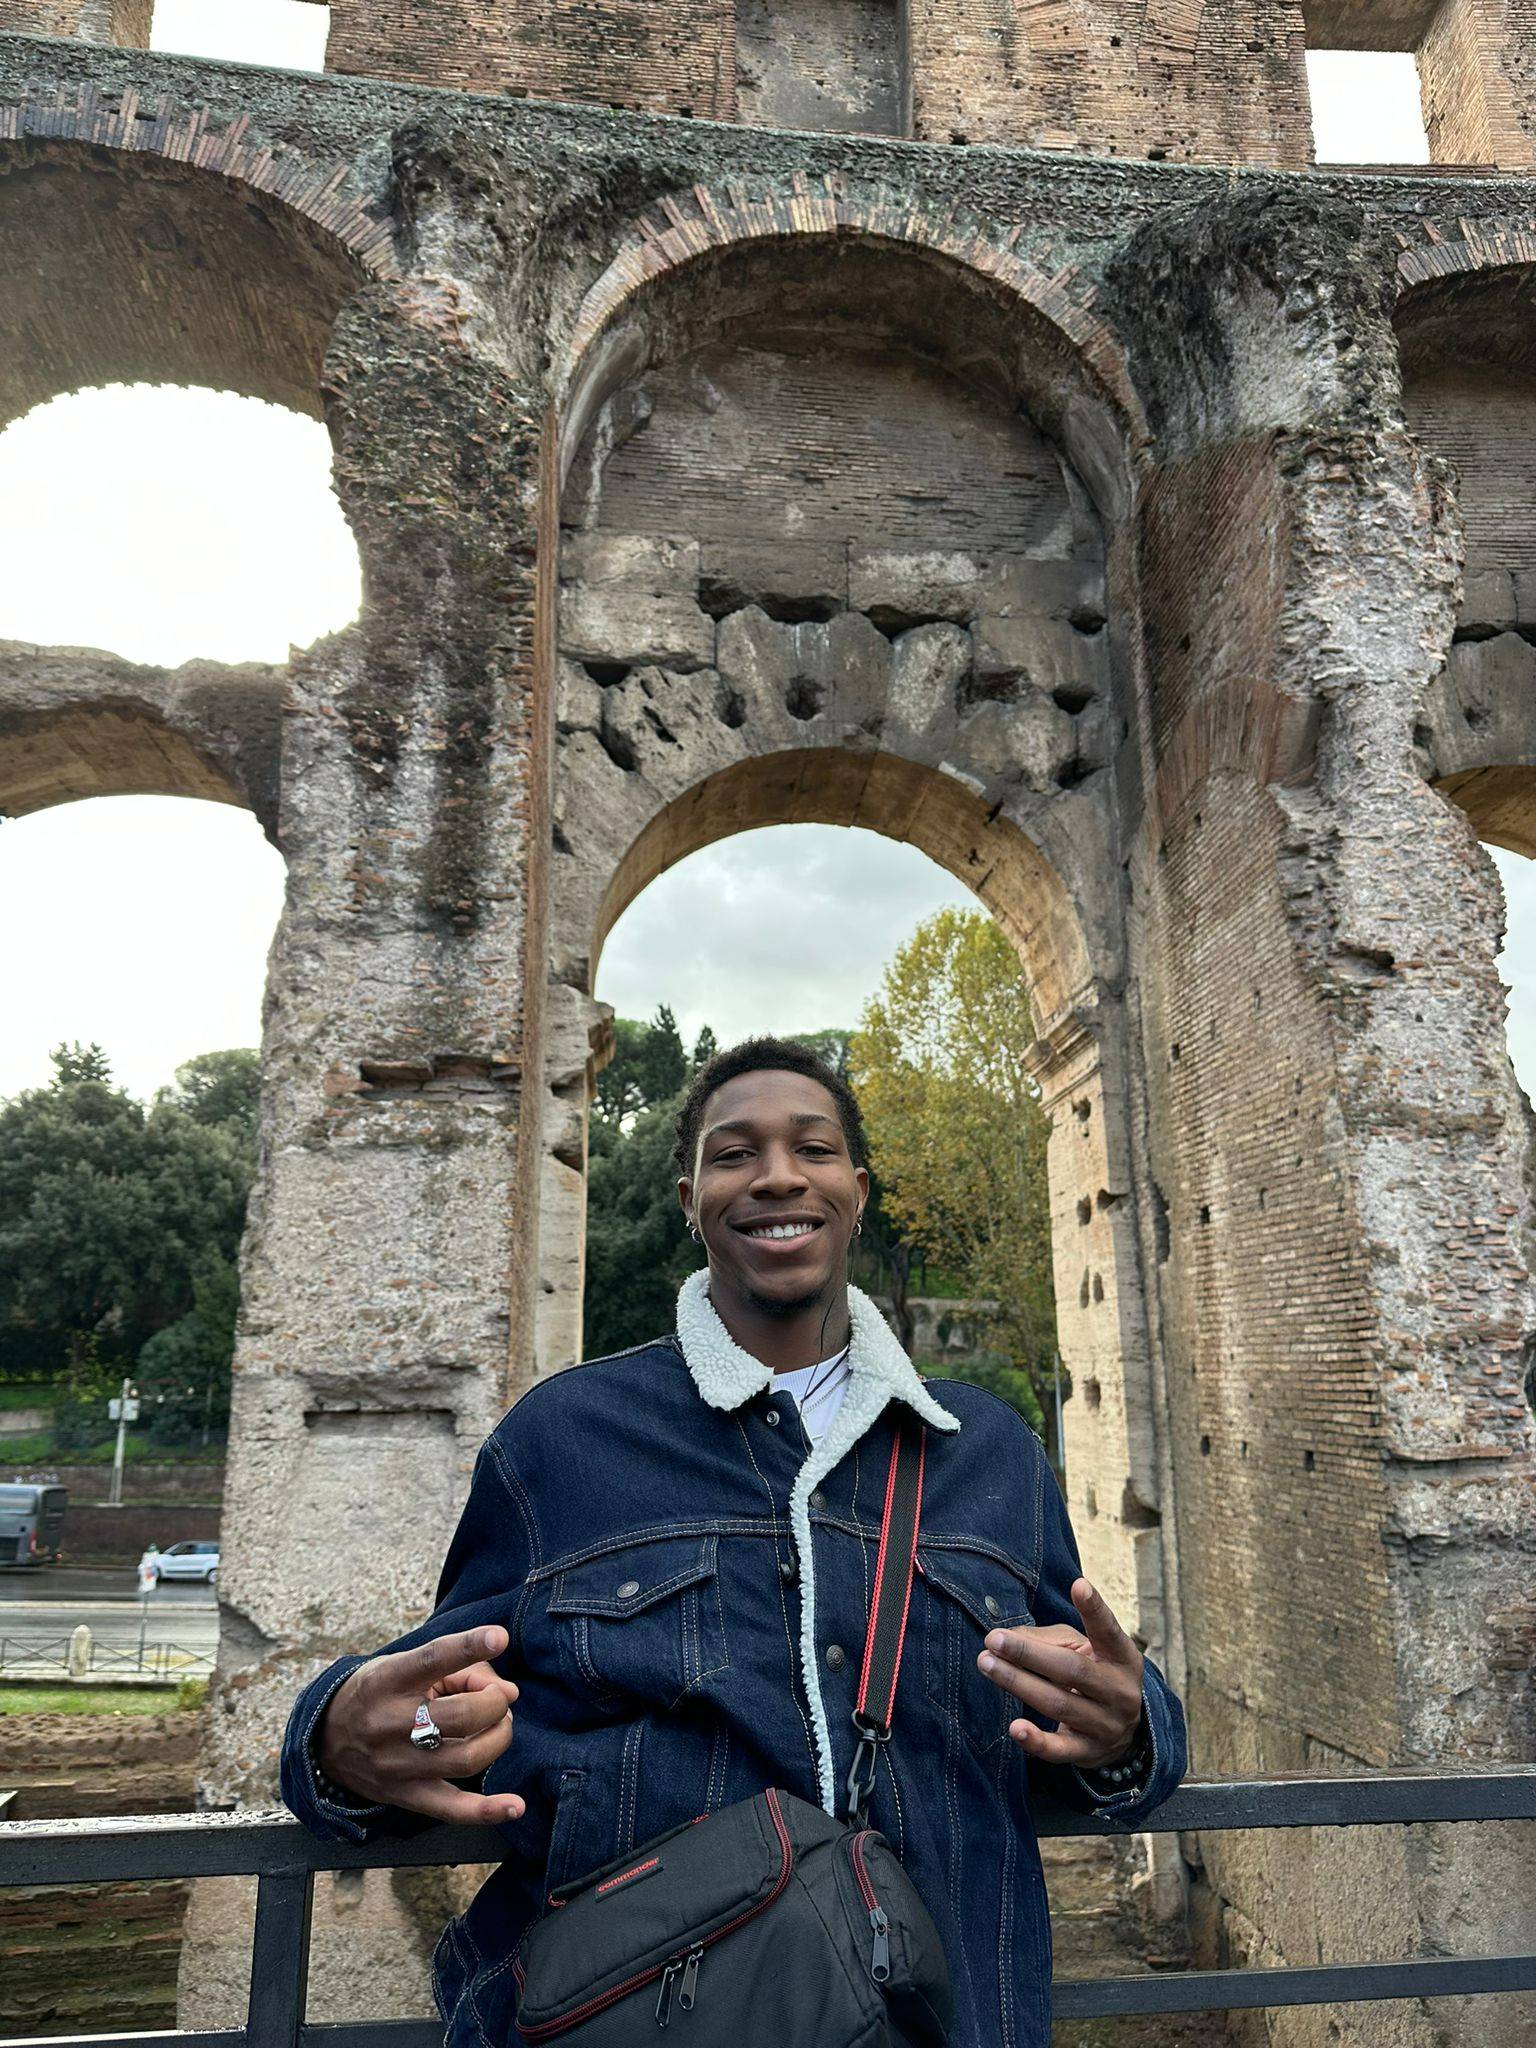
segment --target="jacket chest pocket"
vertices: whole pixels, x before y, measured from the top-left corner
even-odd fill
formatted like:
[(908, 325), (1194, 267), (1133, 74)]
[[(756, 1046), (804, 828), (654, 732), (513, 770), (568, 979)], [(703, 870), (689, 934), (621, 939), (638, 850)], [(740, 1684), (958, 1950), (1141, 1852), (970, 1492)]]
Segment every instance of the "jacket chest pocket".
[(932, 1704), (958, 1723), (975, 1749), (986, 1751), (1005, 1738), (1008, 1724), (1025, 1713), (1024, 1704), (982, 1675), (976, 1661), (989, 1630), (1032, 1625), (1031, 1585), (1021, 1572), (986, 1552), (955, 1548), (931, 1549), (920, 1545), (918, 1563), (923, 1592), (925, 1685)]
[(717, 1537), (712, 1535), (619, 1544), (555, 1574), (547, 1609), (568, 1675), (587, 1695), (611, 1707), (630, 1697), (668, 1708), (729, 1663), (718, 1577)]

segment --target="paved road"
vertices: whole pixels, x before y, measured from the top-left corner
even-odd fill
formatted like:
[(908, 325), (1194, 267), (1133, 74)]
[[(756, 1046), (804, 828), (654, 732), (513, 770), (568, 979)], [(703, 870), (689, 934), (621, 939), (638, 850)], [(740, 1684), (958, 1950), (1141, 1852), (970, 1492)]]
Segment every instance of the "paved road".
[[(77, 1624), (89, 1625), (101, 1655), (96, 1669), (126, 1668), (137, 1660), (141, 1615), (133, 1571), (87, 1571), (46, 1568), (0, 1572), (0, 1666), (33, 1668), (63, 1660), (63, 1646)], [(150, 1664), (158, 1646), (169, 1666), (204, 1670), (210, 1665), (217, 1645), (217, 1604), (213, 1590), (202, 1584), (161, 1585), (149, 1598), (142, 1631)]]

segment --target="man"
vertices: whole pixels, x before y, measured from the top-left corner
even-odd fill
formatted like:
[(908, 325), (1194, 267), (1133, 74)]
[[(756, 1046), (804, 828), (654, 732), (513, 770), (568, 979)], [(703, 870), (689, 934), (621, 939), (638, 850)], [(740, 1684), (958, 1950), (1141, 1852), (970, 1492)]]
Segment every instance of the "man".
[(382, 1655), (341, 1658), (300, 1695), (283, 1749), (284, 1798), (317, 1834), (357, 1839), (438, 1819), (496, 1824), (506, 1859), (438, 1945), (433, 1974), (451, 2048), (504, 2048), (516, 2038), (512, 1949), (551, 1891), (672, 1826), (777, 1785), (839, 1813), (857, 1738), (853, 1720), (890, 1441), (886, 1409), (903, 1404), (927, 1425), (922, 1529), (891, 1741), (880, 1750), (869, 1818), (890, 1840), (938, 1925), (954, 1980), (954, 2048), (1048, 2048), (1050, 1933), (1027, 1781), (1132, 1826), (1176, 1787), (1186, 1763), (1180, 1704), (1080, 1571), (1064, 1504), (1037, 1437), (1008, 1406), (981, 1389), (946, 1381), (941, 1405), (846, 1270), (868, 1191), (864, 1134), (852, 1092), (804, 1047), (761, 1038), (715, 1056), (696, 1077), (678, 1117), (679, 1198), (709, 1263), (680, 1290), (676, 1334), (553, 1377), (525, 1395), (485, 1443), (430, 1620)]

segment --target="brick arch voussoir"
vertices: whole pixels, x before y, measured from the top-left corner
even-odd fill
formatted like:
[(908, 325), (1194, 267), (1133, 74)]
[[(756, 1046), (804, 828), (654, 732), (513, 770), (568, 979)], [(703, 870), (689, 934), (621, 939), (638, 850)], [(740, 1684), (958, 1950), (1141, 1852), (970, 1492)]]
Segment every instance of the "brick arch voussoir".
[(1536, 268), (1536, 217), (1524, 220), (1503, 220), (1497, 223), (1458, 221), (1455, 235), (1445, 235), (1429, 220), (1418, 224), (1423, 240), (1413, 238), (1407, 231), (1399, 231), (1400, 252), (1396, 263), (1400, 309), (1416, 290), (1452, 276)]
[(816, 178), (799, 172), (782, 185), (754, 190), (734, 181), (715, 191), (701, 184), (661, 198), (656, 213), (638, 216), (604, 273), (590, 286), (578, 313), (556, 389), (563, 403), (606, 334), (631, 306), (662, 279), (703, 258), (771, 240), (807, 242), (837, 237), (858, 237), (875, 244), (938, 255), (1013, 297), (1021, 308), (1056, 331), (1121, 418), (1133, 460), (1148, 440), (1144, 413), (1119, 339), (1098, 309), (1096, 286), (1071, 266), (1049, 273), (1018, 252), (1022, 224), (1000, 235), (953, 205), (927, 209), (905, 196), (870, 194), (829, 173)]
[(242, 112), (226, 122), (212, 120), (206, 107), (175, 102), (165, 95), (147, 98), (131, 85), (113, 93), (86, 82), (74, 88), (22, 98), (0, 108), (0, 174), (8, 157), (26, 150), (63, 154), (73, 146), (197, 169), (273, 202), (301, 218), (346, 253), (364, 275), (382, 278), (398, 277), (392, 220), (358, 190), (350, 162), (320, 161), (270, 144), (251, 132), (251, 115)]

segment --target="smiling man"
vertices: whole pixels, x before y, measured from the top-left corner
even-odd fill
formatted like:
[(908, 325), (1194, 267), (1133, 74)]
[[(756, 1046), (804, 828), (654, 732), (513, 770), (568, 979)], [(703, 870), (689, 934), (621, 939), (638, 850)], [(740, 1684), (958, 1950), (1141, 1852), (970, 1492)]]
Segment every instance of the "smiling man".
[(1048, 2048), (1051, 1954), (1045, 1891), (1029, 1802), (1033, 1785), (1132, 1827), (1180, 1782), (1187, 1755), (1180, 1703), (1081, 1572), (1061, 1494), (1036, 1436), (1009, 1407), (981, 1389), (946, 1381), (941, 1404), (846, 1272), (869, 1188), (864, 1135), (853, 1093), (803, 1046), (760, 1038), (720, 1054), (698, 1074), (678, 1115), (679, 1199), (709, 1263), (680, 1290), (676, 1333), (556, 1376), (526, 1394), (485, 1443), (429, 1622), (382, 1653), (341, 1658), (300, 1695), (283, 1749), (284, 1798), (315, 1833), (358, 1840), (443, 1819), (496, 1824), (506, 1859), (437, 1947), (434, 1986), (452, 2048), (502, 2048), (516, 2038), (515, 1945), (554, 1891), (669, 1829), (776, 1785), (839, 1815), (861, 1735), (854, 1719), (894, 1413), (924, 1424), (924, 1476), (914, 1585), (889, 1740), (876, 1747), (869, 1817), (899, 1855), (940, 1932), (954, 1988), (953, 2048)]

